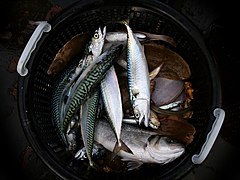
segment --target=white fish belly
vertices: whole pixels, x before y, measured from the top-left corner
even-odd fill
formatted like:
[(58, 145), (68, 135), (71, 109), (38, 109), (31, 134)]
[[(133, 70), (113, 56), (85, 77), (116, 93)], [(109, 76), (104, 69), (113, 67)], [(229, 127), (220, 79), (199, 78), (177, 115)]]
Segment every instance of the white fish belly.
[[(119, 151), (118, 155), (122, 157), (124, 161), (135, 161), (145, 163), (158, 163), (158, 161), (150, 155), (146, 148), (146, 147), (149, 137), (155, 134), (156, 133), (152, 132), (141, 130), (135, 127), (123, 124), (121, 137), (122, 141), (130, 148), (133, 153), (133, 154), (123, 151)], [(116, 140), (115, 136), (113, 132), (109, 123), (105, 120), (100, 120), (96, 123), (95, 134), (95, 141), (101, 144), (107, 149), (112, 152), (115, 146)]]
[(122, 103), (120, 90), (116, 73), (114, 67), (111, 67), (107, 73), (105, 78), (102, 80), (100, 84), (105, 108), (106, 108), (107, 113), (113, 126), (118, 139), (120, 139), (120, 135), (121, 131), (122, 123), (123, 116)]
[(137, 90), (139, 99), (140, 98), (144, 98), (150, 100), (150, 86), (149, 73), (147, 61), (144, 52), (140, 43), (134, 35), (130, 33), (129, 35), (128, 44), (128, 76), (130, 92), (132, 89), (133, 91)]

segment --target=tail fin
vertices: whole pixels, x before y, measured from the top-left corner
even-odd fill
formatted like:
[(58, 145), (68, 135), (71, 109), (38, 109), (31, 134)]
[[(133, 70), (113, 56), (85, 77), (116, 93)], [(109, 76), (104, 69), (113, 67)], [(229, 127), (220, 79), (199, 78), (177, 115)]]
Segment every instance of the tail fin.
[(130, 19), (122, 19), (124, 20), (114, 21), (110, 21), (107, 23), (112, 24), (120, 24), (125, 25), (125, 24), (129, 25)]
[(125, 25), (125, 24), (129, 25), (130, 21), (130, 19), (122, 19), (124, 20), (117, 21), (117, 23)]
[(113, 153), (117, 153), (116, 154), (121, 150), (122, 150), (129, 153), (133, 154), (133, 153), (129, 147), (121, 140), (118, 141), (118, 143), (117, 141), (113, 150)]
[(90, 168), (97, 170), (101, 169), (100, 168), (99, 165), (92, 161), (89, 161), (89, 163), (88, 170), (92, 169)]
[(125, 151), (125, 152), (133, 154), (133, 153), (129, 147), (121, 140), (119, 142), (117, 141), (113, 150), (113, 152), (110, 159), (112, 161), (116, 156), (120, 150)]
[(150, 81), (152, 80), (158, 75), (164, 64), (164, 62), (159, 65), (159, 66), (149, 73), (149, 77)]

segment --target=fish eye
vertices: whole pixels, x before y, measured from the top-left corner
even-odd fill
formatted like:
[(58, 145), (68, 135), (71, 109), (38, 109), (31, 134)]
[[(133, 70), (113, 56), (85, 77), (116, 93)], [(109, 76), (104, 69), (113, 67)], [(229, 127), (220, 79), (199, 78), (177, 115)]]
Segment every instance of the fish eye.
[(95, 38), (93, 39), (98, 39), (99, 38), (99, 34), (96, 32), (93, 37)]
[(169, 143), (174, 143), (175, 141), (174, 140), (170, 138), (166, 138), (166, 142)]
[(136, 118), (139, 118), (140, 116), (139, 111), (136, 109), (134, 109), (134, 114)]
[(135, 116), (137, 118), (139, 118), (140, 117), (138, 113), (136, 113)]

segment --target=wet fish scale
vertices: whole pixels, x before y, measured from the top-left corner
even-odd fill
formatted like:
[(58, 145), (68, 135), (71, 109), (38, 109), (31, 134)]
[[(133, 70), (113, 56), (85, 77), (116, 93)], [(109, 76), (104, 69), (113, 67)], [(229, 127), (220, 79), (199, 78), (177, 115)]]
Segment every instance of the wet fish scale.
[(148, 127), (148, 120), (150, 112), (150, 83), (149, 76), (148, 65), (144, 52), (144, 50), (141, 45), (137, 38), (133, 33), (130, 27), (126, 24), (125, 25), (127, 28), (128, 33), (127, 52), (127, 69), (129, 89), (130, 99), (133, 109), (135, 116), (139, 119), (139, 123), (140, 125), (143, 121), (146, 127)]
[(94, 138), (94, 134), (95, 122), (97, 116), (98, 104), (99, 98), (100, 96), (98, 88), (88, 100), (83, 104), (82, 109), (81, 128), (81, 129), (83, 140), (86, 150), (90, 165), (92, 166), (93, 165), (92, 158), (92, 151)]
[(95, 89), (98, 84), (105, 76), (107, 72), (110, 68), (112, 66), (112, 62), (119, 54), (123, 47), (123, 45), (119, 44), (121, 45), (116, 45), (111, 48), (107, 53), (98, 57), (103, 59), (96, 63), (81, 81), (77, 87), (76, 90), (74, 90), (72, 95), (70, 99), (70, 103), (67, 109), (66, 115), (64, 119), (63, 128), (64, 132), (66, 129), (66, 127), (68, 123), (73, 116), (76, 111), (79, 107), (88, 97), (91, 92)]
[[(85, 49), (83, 58), (80, 61), (78, 67), (77, 66), (75, 70), (69, 77), (69, 82), (65, 87), (62, 93), (62, 99), (69, 97), (70, 93), (71, 95), (71, 90), (74, 85), (75, 82), (84, 71), (91, 63), (95, 61), (95, 60), (102, 52), (102, 50), (104, 43), (106, 32), (106, 25), (103, 29), (102, 31), (100, 27), (96, 30), (91, 40), (88, 44)], [(62, 103), (61, 112), (61, 116), (62, 120), (64, 118), (65, 110), (65, 103)]]
[(53, 122), (56, 126), (57, 127), (57, 131), (61, 137), (61, 138), (66, 146), (67, 144), (67, 142), (64, 134), (62, 130), (61, 124), (60, 111), (61, 98), (61, 94), (66, 85), (66, 82), (67, 78), (66, 78), (71, 72), (74, 67), (75, 66), (71, 66), (62, 74), (61, 74), (59, 79), (58, 80), (54, 85), (54, 89), (52, 97), (52, 116)]
[(111, 67), (106, 76), (101, 82), (100, 84), (103, 100), (106, 111), (108, 118), (109, 119), (117, 138), (119, 146), (121, 145), (120, 140), (121, 129), (122, 123), (123, 114), (122, 109), (121, 93), (120, 90), (116, 73), (114, 67)]

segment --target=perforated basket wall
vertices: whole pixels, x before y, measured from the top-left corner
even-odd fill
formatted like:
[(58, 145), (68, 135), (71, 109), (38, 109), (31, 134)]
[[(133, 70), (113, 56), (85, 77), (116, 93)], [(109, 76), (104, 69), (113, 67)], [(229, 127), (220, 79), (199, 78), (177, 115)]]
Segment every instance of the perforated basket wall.
[[(29, 61), (28, 66), (29, 72), (27, 76), (19, 78), (19, 111), (23, 128), (26, 135), (33, 148), (42, 160), (55, 172), (63, 178), (70, 179), (112, 178), (119, 179), (147, 179), (164, 178), (169, 179), (181, 177), (193, 167), (191, 160), (192, 155), (199, 152), (202, 146), (214, 120), (212, 113), (213, 109), (220, 106), (221, 97), (219, 80), (213, 58), (207, 49), (201, 36), (195, 27), (183, 16), (171, 8), (157, 1), (121, 1), (80, 1), (67, 9), (50, 22), (52, 29), (49, 33), (44, 33)], [(75, 35), (84, 32), (92, 32), (101, 25), (107, 25), (107, 31), (111, 31), (117, 29), (117, 25), (109, 22), (119, 21), (119, 20), (130, 18), (130, 25), (133, 30), (143, 31), (158, 34), (164, 34), (173, 37), (177, 44), (173, 50), (180, 54), (186, 60), (190, 67), (192, 74), (189, 80), (192, 82), (195, 92), (194, 102), (196, 106), (191, 122), (197, 130), (194, 140), (187, 148), (185, 154), (178, 159), (166, 165), (155, 166), (137, 171), (114, 175), (100, 174), (94, 171), (88, 172), (85, 165), (75, 165), (70, 163), (69, 155), (65, 151), (65, 149), (56, 133), (51, 120), (51, 102), (52, 88), (56, 79), (47, 75), (47, 70), (57, 51), (69, 40)]]

